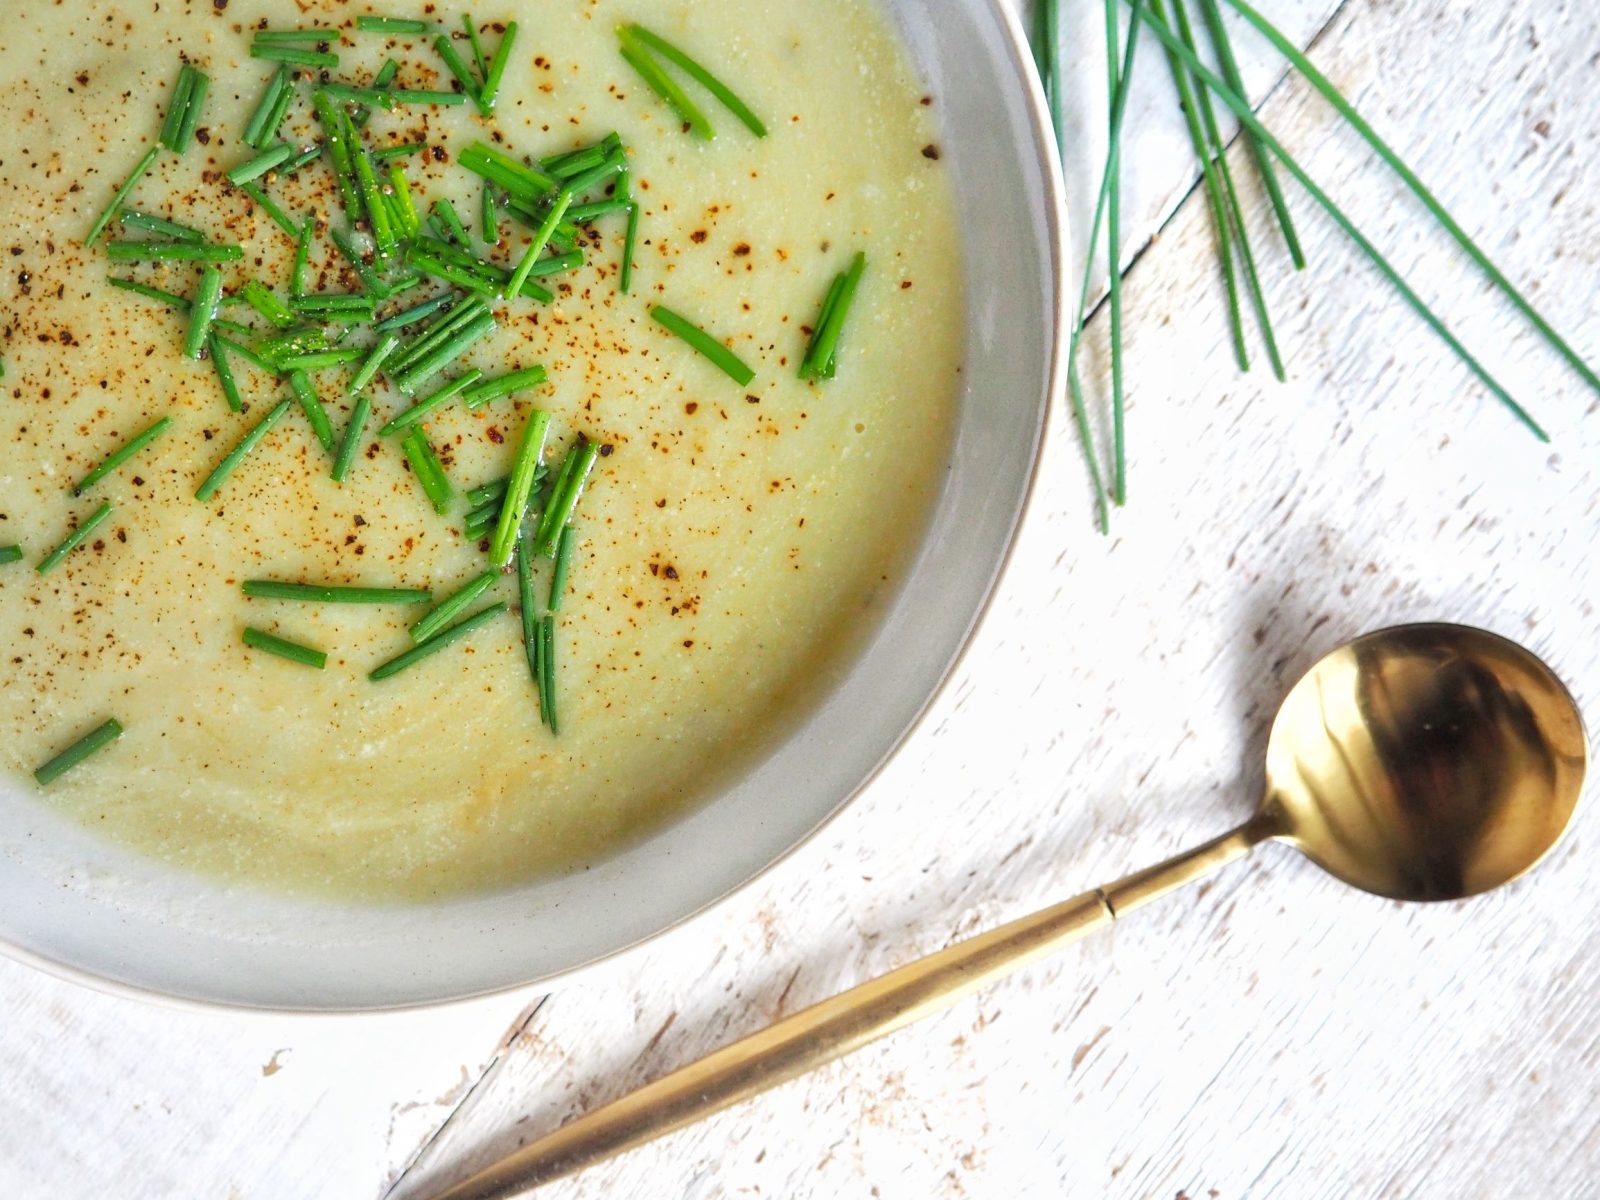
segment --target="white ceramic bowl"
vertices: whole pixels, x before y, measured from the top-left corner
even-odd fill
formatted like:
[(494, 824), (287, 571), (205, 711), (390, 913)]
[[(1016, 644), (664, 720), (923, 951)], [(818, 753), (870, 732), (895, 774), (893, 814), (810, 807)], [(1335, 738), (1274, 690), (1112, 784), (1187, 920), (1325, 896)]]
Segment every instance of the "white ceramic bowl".
[(944, 120), (941, 145), (954, 180), (967, 237), (967, 365), (949, 471), (924, 543), (880, 628), (833, 689), (756, 768), (685, 818), (590, 870), (487, 896), (429, 905), (366, 907), (309, 903), (226, 888), (170, 872), (98, 841), (25, 797), (0, 798), (0, 946), (27, 962), (99, 986), (237, 1007), (321, 1011), (379, 1009), (435, 1003), (543, 981), (648, 938), (732, 892), (804, 841), (857, 792), (905, 737), (953, 667), (990, 595), (1032, 481), (1065, 333), (1064, 238), (1059, 172), (1021, 31), (1006, 0), (889, 0), (889, 6)]

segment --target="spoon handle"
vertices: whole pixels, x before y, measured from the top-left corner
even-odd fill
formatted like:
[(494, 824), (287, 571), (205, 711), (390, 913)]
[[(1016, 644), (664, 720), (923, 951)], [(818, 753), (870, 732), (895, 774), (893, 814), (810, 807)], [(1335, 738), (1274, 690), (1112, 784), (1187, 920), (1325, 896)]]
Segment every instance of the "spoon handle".
[(957, 1000), (1109, 923), (1121, 913), (1214, 871), (1246, 853), (1263, 836), (1253, 823), (1157, 866), (966, 940), (812, 1006), (718, 1050), (541, 1137), (437, 1196), (435, 1200), (503, 1200), (658, 1137), (845, 1055)]

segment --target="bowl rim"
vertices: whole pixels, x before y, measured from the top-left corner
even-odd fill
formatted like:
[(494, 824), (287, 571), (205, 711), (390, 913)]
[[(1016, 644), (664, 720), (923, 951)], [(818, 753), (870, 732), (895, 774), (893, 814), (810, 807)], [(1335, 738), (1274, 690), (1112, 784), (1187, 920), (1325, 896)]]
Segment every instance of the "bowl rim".
[(103, 976), (0, 939), (0, 957), (97, 992), (186, 1013), (220, 1013), (273, 1019), (354, 1017), (426, 1012), (554, 987), (611, 964), (637, 949), (676, 932), (735, 898), (819, 838), (881, 775), (923, 725), (968, 656), (978, 632), (991, 615), (1000, 584), (1016, 554), (1019, 533), (1036, 499), (1045, 447), (1052, 428), (1052, 414), (1063, 388), (1073, 313), (1067, 285), (1070, 219), (1066, 201), (1064, 169), (1049, 107), (1020, 16), (1011, 0), (980, 0), (1002, 35), (1013, 69), (1023, 87), (1029, 141), (1045, 185), (1045, 231), (1050, 253), (1049, 359), (1045, 390), (1026, 477), (1002, 552), (965, 631), (918, 710), (886, 748), (875, 766), (794, 842), (759, 868), (701, 904), (648, 933), (566, 968), (507, 985), (422, 1000), (343, 1007), (287, 1007), (173, 994), (148, 986)]

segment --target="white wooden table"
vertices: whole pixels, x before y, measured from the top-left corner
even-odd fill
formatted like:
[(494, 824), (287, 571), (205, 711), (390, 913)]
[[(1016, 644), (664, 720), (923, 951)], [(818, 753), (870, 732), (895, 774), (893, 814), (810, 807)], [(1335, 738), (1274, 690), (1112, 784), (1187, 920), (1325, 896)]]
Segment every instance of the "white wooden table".
[[(1323, 107), (1256, 52), (1250, 78), (1268, 121), (1547, 423), (1555, 443), (1543, 447), (1513, 424), (1302, 198), (1292, 199), (1315, 269), (1298, 278), (1272, 253), (1266, 275), (1292, 374), (1287, 386), (1231, 365), (1209, 231), (1158, 52), (1145, 45), (1145, 84), (1132, 110), (1127, 255), (1148, 247), (1127, 275), (1132, 501), (1106, 540), (1092, 534), (1076, 446), (1060, 422), (1039, 496), (992, 618), (933, 716), (882, 779), (818, 840), (755, 886), (686, 928), (541, 997), (515, 996), (424, 1014), (333, 1020), (198, 1015), (102, 996), (0, 960), (0, 1188), (8, 1197), (243, 1200), (415, 1197), (522, 1139), (770, 1019), (972, 931), (1168, 854), (1237, 821), (1251, 806), (1269, 714), (1295, 673), (1344, 636), (1394, 620), (1442, 617), (1478, 622), (1529, 642), (1562, 670), (1592, 714), (1600, 713), (1600, 656), (1595, 633), (1600, 440), (1595, 399), (1497, 301)], [(544, 1193), (552, 1197), (1113, 1197), (1122, 1198), (1579, 1197), (1600, 1194), (1600, 1112), (1593, 1103), (1600, 1036), (1589, 1016), (1600, 981), (1600, 815), (1591, 809), (1538, 875), (1472, 904), (1409, 909), (1345, 891), (1287, 852), (1269, 849), (1224, 877), (841, 1064)], [(1420, 171), (1582, 351), (1600, 357), (1591, 307), (1600, 234), (1600, 102), (1592, 98), (1600, 15), (1586, 0), (1484, 5), (1461, 0), (1262, 0)], [(1076, 2), (1066, 30), (1083, 95), (1068, 179), (1081, 215), (1096, 181), (1103, 105), (1098, 5)], [(1103, 313), (1087, 348), (1092, 387), (1103, 389)]]

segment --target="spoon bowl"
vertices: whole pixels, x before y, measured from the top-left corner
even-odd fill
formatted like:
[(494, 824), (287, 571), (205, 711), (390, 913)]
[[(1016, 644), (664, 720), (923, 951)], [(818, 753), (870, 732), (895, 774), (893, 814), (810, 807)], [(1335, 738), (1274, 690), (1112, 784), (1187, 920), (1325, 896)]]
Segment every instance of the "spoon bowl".
[(1577, 807), (1586, 771), (1587, 741), (1576, 702), (1555, 674), (1530, 651), (1490, 632), (1457, 625), (1429, 624), (1394, 627), (1360, 637), (1324, 657), (1292, 688), (1274, 723), (1268, 745), (1264, 817), (1277, 839), (1289, 842), (1342, 881), (1371, 893), (1406, 901), (1454, 900), (1492, 889), (1527, 872), (1558, 843)]

